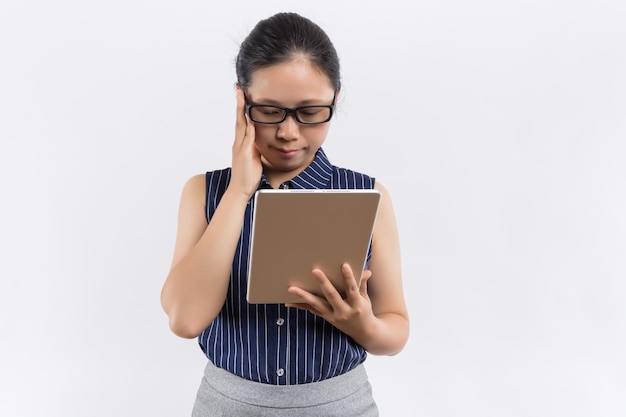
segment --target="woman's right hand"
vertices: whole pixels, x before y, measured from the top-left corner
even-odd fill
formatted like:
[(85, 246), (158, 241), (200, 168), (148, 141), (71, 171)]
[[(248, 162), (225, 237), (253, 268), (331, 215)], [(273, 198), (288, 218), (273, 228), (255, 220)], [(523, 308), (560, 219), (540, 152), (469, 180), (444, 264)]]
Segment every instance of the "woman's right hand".
[(236, 93), (237, 107), (235, 133), (235, 137), (232, 149), (232, 173), (229, 188), (245, 195), (249, 198), (257, 189), (262, 173), (262, 167), (261, 156), (255, 144), (255, 132), (254, 123), (250, 120), (245, 111), (245, 101), (243, 92), (239, 86), (236, 86)]

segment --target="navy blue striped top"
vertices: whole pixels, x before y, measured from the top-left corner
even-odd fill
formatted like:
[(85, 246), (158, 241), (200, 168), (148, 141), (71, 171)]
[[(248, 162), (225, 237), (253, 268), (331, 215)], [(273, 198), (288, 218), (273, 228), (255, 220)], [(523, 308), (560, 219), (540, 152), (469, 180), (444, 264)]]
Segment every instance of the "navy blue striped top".
[[(247, 205), (241, 236), (237, 246), (231, 271), (230, 282), (224, 306), (214, 321), (199, 335), (199, 344), (206, 355), (215, 365), (243, 378), (263, 383), (279, 385), (303, 384), (322, 380), (342, 374), (354, 368), (366, 359), (366, 351), (345, 334), (320, 317), (309, 312), (295, 308), (286, 308), (284, 304), (248, 304), (246, 298), (250, 236), (253, 208), (253, 198)], [(374, 187), (374, 179), (366, 175), (332, 165), (321, 148), (312, 163), (297, 176), (280, 185), (284, 188), (307, 189), (370, 189)], [(207, 172), (206, 177), (207, 190), (206, 213), (209, 222), (229, 182), (231, 170), (227, 169)], [(272, 188), (263, 175), (258, 188)]]

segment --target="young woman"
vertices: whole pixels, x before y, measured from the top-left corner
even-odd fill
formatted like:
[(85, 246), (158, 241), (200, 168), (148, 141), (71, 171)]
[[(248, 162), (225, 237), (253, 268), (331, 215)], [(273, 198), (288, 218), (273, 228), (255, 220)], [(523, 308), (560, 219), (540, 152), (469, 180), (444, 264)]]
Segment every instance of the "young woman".
[[(185, 185), (180, 202), (178, 231), (171, 269), (163, 287), (161, 301), (174, 334), (186, 338), (197, 338), (208, 360), (193, 410), (193, 416), (377, 416), (378, 412), (363, 365), (368, 352), (375, 355), (392, 355), (401, 351), (407, 341), (409, 329), (408, 316), (403, 294), (399, 241), (393, 207), (387, 190), (370, 176), (332, 165), (322, 148), (340, 89), (339, 59), (332, 43), (319, 26), (298, 14), (280, 13), (259, 22), (241, 45), (236, 64), (238, 80), (235, 137), (232, 149), (232, 167), (194, 176)], [(343, 266), (347, 291), (341, 296), (320, 269), (311, 272), (319, 281), (322, 297), (292, 286), (289, 291), (299, 296), (302, 303), (286, 305), (251, 305), (246, 302), (246, 284), (253, 194), (258, 188), (377, 188), (382, 196), (366, 270), (353, 270), (349, 264)]]

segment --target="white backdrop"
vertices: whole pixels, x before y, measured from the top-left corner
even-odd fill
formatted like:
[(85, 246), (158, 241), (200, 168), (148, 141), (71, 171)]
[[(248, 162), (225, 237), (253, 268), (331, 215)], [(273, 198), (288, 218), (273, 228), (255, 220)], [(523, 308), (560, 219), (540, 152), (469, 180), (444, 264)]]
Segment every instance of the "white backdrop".
[(0, 6), (0, 245), (0, 416), (188, 416), (205, 361), (196, 341), (176, 338), (169, 330), (158, 300), (172, 254), (179, 196), (187, 177), (229, 165), (234, 121), (234, 60), (239, 43), (258, 20), (279, 11), (298, 11), (320, 24), (334, 40), (342, 61), (344, 89), (325, 149), (335, 164), (370, 173), (391, 190), (402, 238), (405, 289), (411, 316), (411, 338), (404, 351), (395, 357), (370, 357), (366, 363), (382, 416), (474, 417), (499, 416), (626, 416), (626, 51), (626, 5), (621, 1), (394, 1), (236, 2), (117, 0), (105, 2), (4, 0)]

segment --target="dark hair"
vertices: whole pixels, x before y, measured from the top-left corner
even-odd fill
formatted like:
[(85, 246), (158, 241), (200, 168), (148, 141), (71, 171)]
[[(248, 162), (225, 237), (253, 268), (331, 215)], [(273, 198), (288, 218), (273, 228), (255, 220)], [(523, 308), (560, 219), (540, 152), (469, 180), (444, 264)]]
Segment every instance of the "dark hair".
[(336, 92), (340, 87), (340, 70), (339, 59), (335, 49), (327, 34), (314, 22), (295, 13), (282, 12), (260, 21), (259, 21), (242, 43), (236, 61), (236, 70), (238, 83), (244, 91), (249, 87), (252, 75), (256, 70), (287, 62), (300, 56), (308, 59), (310, 63), (327, 75)]

